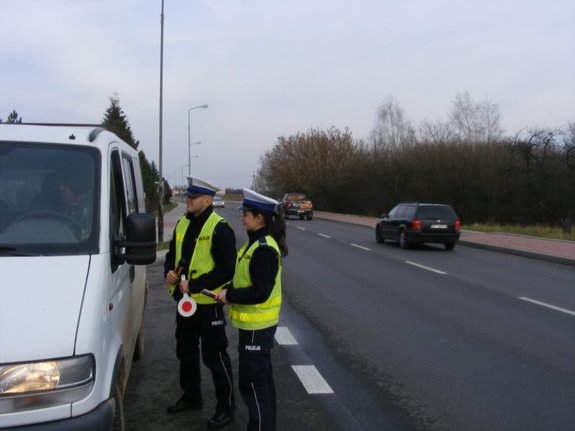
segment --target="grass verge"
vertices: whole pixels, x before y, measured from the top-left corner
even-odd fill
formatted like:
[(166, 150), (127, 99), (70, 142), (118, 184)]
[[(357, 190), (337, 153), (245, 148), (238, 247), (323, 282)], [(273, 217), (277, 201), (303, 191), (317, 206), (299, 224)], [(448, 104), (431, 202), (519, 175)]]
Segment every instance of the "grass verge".
[(469, 230), (492, 233), (505, 233), (523, 235), (553, 239), (575, 241), (575, 234), (573, 231), (569, 234), (563, 233), (561, 229), (553, 227), (542, 225), (526, 226), (516, 225), (482, 224), (476, 223), (474, 224), (464, 225), (463, 228)]

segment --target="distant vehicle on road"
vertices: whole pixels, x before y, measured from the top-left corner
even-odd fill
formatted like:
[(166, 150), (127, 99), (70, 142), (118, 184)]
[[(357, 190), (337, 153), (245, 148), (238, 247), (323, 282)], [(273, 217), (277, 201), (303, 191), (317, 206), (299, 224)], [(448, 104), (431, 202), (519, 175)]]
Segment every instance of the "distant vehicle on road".
[(213, 207), (222, 208), (226, 207), (225, 206), (225, 202), (224, 199), (218, 196), (215, 196), (213, 200)]
[(418, 244), (427, 243), (441, 243), (448, 250), (452, 250), (458, 241), (460, 234), (461, 223), (456, 213), (450, 205), (442, 204), (416, 203), (400, 203), (388, 213), (383, 213), (375, 228), (375, 235), (377, 243), (382, 243), (386, 240), (398, 241), (401, 248), (406, 249)]
[(280, 201), (278, 206), (280, 213), (282, 213), (284, 218), (287, 219), (291, 216), (299, 217), (302, 221), (305, 217), (308, 220), (312, 220), (313, 216), (313, 203), (304, 193), (286, 193)]

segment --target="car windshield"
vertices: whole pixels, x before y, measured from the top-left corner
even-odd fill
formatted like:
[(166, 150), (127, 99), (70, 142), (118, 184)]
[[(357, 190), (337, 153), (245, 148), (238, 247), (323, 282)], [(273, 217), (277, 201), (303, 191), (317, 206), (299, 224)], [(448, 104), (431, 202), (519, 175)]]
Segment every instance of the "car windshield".
[(456, 215), (450, 206), (443, 206), (437, 205), (435, 206), (420, 206), (417, 213), (418, 217), (422, 219), (455, 219)]
[(98, 223), (98, 215), (99, 153), (95, 148), (49, 144), (38, 144), (1, 141), (0, 146), (0, 256), (16, 255), (89, 254), (97, 249)]

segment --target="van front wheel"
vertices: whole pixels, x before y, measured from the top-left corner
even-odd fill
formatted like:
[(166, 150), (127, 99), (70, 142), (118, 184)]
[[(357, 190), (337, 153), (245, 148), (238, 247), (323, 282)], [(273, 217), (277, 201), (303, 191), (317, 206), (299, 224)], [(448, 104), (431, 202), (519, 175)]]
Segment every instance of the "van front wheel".
[(125, 426), (125, 418), (124, 413), (123, 398), (118, 383), (116, 383), (114, 397), (114, 420), (112, 426), (111, 431), (125, 431), (126, 427)]
[(135, 361), (139, 360), (143, 356), (144, 350), (144, 323), (142, 322), (136, 341), (133, 358)]

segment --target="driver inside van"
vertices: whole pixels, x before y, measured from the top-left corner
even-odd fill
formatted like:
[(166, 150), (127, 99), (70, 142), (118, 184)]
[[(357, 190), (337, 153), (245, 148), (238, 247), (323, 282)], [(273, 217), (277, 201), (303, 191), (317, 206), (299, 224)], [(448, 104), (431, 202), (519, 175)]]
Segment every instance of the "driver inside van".
[(44, 179), (40, 194), (40, 198), (38, 204), (40, 210), (45, 210), (57, 212), (67, 216), (74, 221), (79, 232), (75, 232), (80, 240), (87, 238), (89, 225), (88, 196), (90, 188), (90, 182), (85, 173), (75, 170), (70, 170), (67, 172), (61, 172), (48, 174)]

